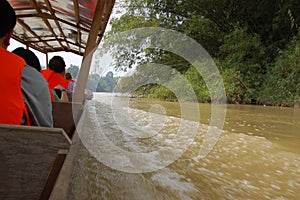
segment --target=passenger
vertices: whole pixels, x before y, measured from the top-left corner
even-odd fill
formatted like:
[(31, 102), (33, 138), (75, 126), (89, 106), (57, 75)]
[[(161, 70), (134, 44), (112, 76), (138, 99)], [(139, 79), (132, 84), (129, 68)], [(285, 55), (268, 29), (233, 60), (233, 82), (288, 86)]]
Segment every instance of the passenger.
[(38, 58), (35, 54), (35, 53), (28, 49), (26, 49), (22, 47), (19, 47), (15, 49), (11, 52), (23, 58), (28, 65), (35, 68), (39, 73), (41, 70), (41, 66)]
[(49, 69), (43, 70), (41, 72), (44, 77), (48, 83), (49, 88), (52, 92), (50, 93), (52, 102), (53, 101), (55, 101), (55, 94), (59, 97), (61, 101), (68, 102), (68, 98), (66, 89), (68, 88), (69, 81), (64, 78), (65, 70), (66, 65), (65, 64), (64, 59), (60, 56), (54, 56), (49, 62)]
[(49, 93), (47, 89), (47, 83), (40, 73), (31, 67), (26, 66), (26, 62), (20, 57), (8, 51), (7, 48), (10, 43), (10, 39), (13, 33), (13, 30), (16, 24), (16, 16), (14, 11), (7, 0), (0, 0), (0, 26), (0, 89), (4, 95), (1, 96), (0, 101), (0, 124), (31, 125), (46, 126), (51, 127), (53, 126), (52, 111), (52, 106)]
[(12, 51), (15, 54), (23, 58), (28, 66), (24, 67), (22, 80), (21, 81), (21, 86), (23, 95), (25, 99), (25, 103), (27, 107), (31, 114), (30, 115), (35, 125), (42, 126), (51, 127), (53, 126), (52, 113), (52, 106), (51, 102), (47, 83), (44, 78), (41, 74), (36, 72), (33, 68), (40, 72), (41, 70), (41, 66), (40, 62), (38, 58), (31, 50), (23, 48), (24, 47), (19, 47)]
[(71, 82), (75, 82), (73, 79), (72, 75), (70, 75), (72, 74), (68, 72), (66, 73), (65, 74), (65, 79), (70, 81)]
[[(68, 97), (71, 102), (72, 96), (72, 95), (75, 91), (76, 83), (73, 79), (72, 75), (70, 73), (66, 73), (65, 76), (66, 79), (70, 81), (67, 89)], [(91, 90), (87, 89), (85, 89), (85, 99), (90, 100), (93, 98), (93, 92)]]

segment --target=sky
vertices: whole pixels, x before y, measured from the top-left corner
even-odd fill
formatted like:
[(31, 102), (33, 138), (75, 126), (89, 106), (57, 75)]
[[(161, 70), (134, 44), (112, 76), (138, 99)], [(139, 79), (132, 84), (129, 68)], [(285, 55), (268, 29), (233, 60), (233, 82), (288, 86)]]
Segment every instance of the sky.
[[(96, 70), (95, 68), (96, 66), (92, 64), (90, 71), (93, 73), (97, 73), (101, 76), (105, 76), (109, 71), (113, 72), (115, 76), (123, 76), (128, 74), (128, 72), (116, 71), (115, 70), (111, 65), (112, 61), (113, 62), (111, 57), (110, 56), (105, 54), (100, 60), (101, 65), (99, 65)], [(70, 52), (56, 52), (54, 53), (48, 53), (48, 59), (50, 60), (53, 56), (58, 55), (63, 57), (66, 64), (66, 68), (70, 67), (71, 64), (80, 67), (81, 65), (82, 60), (82, 56), (80, 56)], [(31, 50), (36, 54), (39, 59), (41, 66), (45, 67), (46, 65), (46, 54), (42, 53), (31, 48), (28, 48)], [(11, 38), (10, 43), (10, 44), (7, 49), (9, 51), (13, 51), (15, 48), (22, 47), (26, 48), (27, 47), (23, 44)]]
[[(83, 57), (70, 52), (56, 52), (54, 53), (48, 53), (48, 59), (50, 60), (53, 56), (58, 55), (63, 57), (67, 68), (70, 67), (71, 63), (73, 65), (81, 66), (82, 58)], [(7, 49), (9, 50), (7, 51), (13, 51), (15, 48), (22, 47), (26, 48), (27, 47), (23, 44), (13, 39), (11, 39), (10, 42), (10, 44)], [(36, 54), (39, 59), (42, 66), (46, 66), (46, 54), (40, 52), (33, 49), (29, 48), (31, 50)]]

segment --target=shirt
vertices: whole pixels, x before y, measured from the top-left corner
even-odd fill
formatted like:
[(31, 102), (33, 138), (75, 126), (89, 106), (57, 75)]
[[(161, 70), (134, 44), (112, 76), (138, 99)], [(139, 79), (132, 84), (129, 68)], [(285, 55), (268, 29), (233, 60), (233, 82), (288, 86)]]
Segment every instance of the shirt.
[(44, 77), (48, 83), (48, 85), (51, 97), (51, 100), (54, 101), (54, 97), (52, 91), (56, 86), (60, 85), (66, 89), (68, 88), (69, 81), (64, 78), (61, 74), (49, 69), (45, 69), (47, 70), (42, 70), (41, 72)]
[(48, 84), (42, 75), (34, 68), (29, 66), (25, 66), (22, 73), (21, 83), (21, 87), (24, 99), (27, 106), (34, 119), (38, 126), (53, 127), (52, 109), (52, 105), (48, 88)]

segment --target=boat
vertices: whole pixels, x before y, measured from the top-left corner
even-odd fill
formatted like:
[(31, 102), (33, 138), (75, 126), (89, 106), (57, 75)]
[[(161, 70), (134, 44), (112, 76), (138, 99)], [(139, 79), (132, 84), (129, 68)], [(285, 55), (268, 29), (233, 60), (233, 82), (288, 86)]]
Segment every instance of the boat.
[(87, 81), (90, 68), (90, 58), (94, 50), (100, 43), (105, 31), (116, 0), (66, 0), (62, 1), (54, 0), (8, 0), (15, 10), (17, 17), (17, 24), (14, 30), (13, 39), (26, 45), (26, 46), (46, 54), (46, 59), (48, 64), (48, 53), (61, 51), (70, 52), (83, 56), (83, 60), (80, 69), (76, 89), (71, 102), (53, 102), (53, 112), (54, 128), (49, 128), (43, 127), (10, 125), (0, 124), (0, 149), (1, 153), (0, 160), (0, 186), (0, 199), (44, 199), (59, 200), (68, 199), (72, 177), (72, 172), (78, 148), (77, 144), (80, 142), (76, 128), (80, 123), (81, 117), (84, 110), (84, 91)]

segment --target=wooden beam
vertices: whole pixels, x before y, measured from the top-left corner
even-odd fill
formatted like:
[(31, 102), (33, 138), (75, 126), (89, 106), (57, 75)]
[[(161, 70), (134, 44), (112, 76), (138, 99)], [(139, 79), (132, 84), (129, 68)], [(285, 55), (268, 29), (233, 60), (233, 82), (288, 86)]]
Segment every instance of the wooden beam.
[(91, 63), (92, 58), (93, 50), (97, 45), (97, 36), (101, 27), (102, 16), (105, 3), (105, 0), (99, 0), (97, 3), (93, 20), (86, 47), (81, 67), (77, 81), (75, 92), (73, 96), (73, 101), (76, 102), (83, 103), (84, 99), (84, 93), (86, 86), (87, 81)]
[[(47, 27), (48, 27), (49, 30), (56, 39), (58, 39), (58, 37), (55, 33), (48, 20), (49, 19), (42, 18), (42, 19)], [(38, 5), (37, 6), (36, 0), (29, 0), (39, 15), (43, 15), (43, 13)], [(59, 41), (58, 42), (64, 50), (64, 45)]]
[(57, 154), (53, 164), (52, 165), (51, 169), (49, 174), (45, 185), (40, 195), (39, 200), (44, 200), (49, 199), (51, 193), (54, 187), (55, 183), (63, 165), (68, 152), (67, 150), (59, 150), (58, 154)]
[(62, 200), (69, 199), (69, 195), (71, 190), (72, 174), (75, 167), (77, 156), (79, 152), (80, 148), (82, 148), (82, 144), (79, 136), (78, 135), (77, 131), (75, 131), (75, 133), (72, 139), (73, 143), (71, 146), (61, 170), (59, 175), (57, 179), (51, 194), (49, 198), (49, 200)]
[[(112, 5), (114, 1), (108, 0), (99, 0), (97, 3), (92, 23), (97, 24), (97, 20), (100, 27), (99, 31), (97, 31), (97, 28), (92, 28), (90, 22), (80, 19), (80, 13), (79, 0), (70, 0), (74, 6), (74, 20), (70, 21), (60, 18), (56, 16), (55, 11), (52, 6), (49, 0), (37, 1), (39, 0), (28, 0), (31, 4), (30, 8), (15, 8), (16, 11), (20, 10), (24, 10), (33, 11), (28, 14), (20, 11), (16, 18), (20, 21), (19, 25), (25, 30), (31, 33), (34, 38), (31, 42), (31, 37), (27, 38), (22, 37), (18, 35), (14, 35), (13, 38), (22, 43), (32, 48), (44, 53), (48, 52), (61, 51), (65, 51), (74, 53), (79, 55), (83, 55), (89, 51), (99, 44), (103, 36), (109, 15), (107, 15), (111, 10), (110, 6), (106, 6), (106, 4)], [(36, 18), (41, 20), (47, 30), (43, 30), (49, 33), (53, 39), (49, 40), (42, 38), (44, 37), (34, 30), (32, 30), (30, 25), (25, 25), (25, 21), (21, 19), (32, 20), (29, 18)], [(68, 37), (61, 26), (61, 24), (65, 24), (71, 27), (76, 29), (76, 35), (75, 41), (70, 41)], [(61, 48), (57, 48), (47, 43), (50, 41), (57, 41)], [(88, 34), (93, 32), (95, 29), (94, 33), (89, 35), (88, 41), (81, 36), (84, 34)], [(59, 36), (54, 30), (56, 27), (59, 31)], [(41, 42), (45, 45), (36, 45), (37, 42)], [(76, 50), (71, 48), (72, 45), (77, 46)], [(48, 21), (53, 19), (53, 24)], [(86, 46), (89, 46), (87, 51), (85, 51)], [(44, 8), (48, 10), (46, 13), (43, 9)], [(45, 5), (47, 7), (42, 8), (41, 5), (44, 6)], [(55, 27), (51, 26), (55, 23)], [(97, 37), (96, 41), (93, 37)], [(101, 5), (97, 8), (97, 5)]]
[(106, 29), (106, 27), (108, 23), (112, 10), (113, 6), (114, 6), (115, 0), (111, 0), (110, 2), (109, 0), (106, 6), (108, 6), (105, 8), (107, 8), (106, 12), (104, 16), (104, 24), (103, 24), (100, 34), (102, 36), (98, 38), (97, 44), (100, 44), (100, 42), (103, 36)]
[(33, 44), (31, 43), (35, 43), (44, 42), (42, 43), (46, 42), (59, 41), (57, 40), (64, 41), (63, 39), (48, 39), (44, 40), (46, 39), (40, 39), (42, 40), (38, 40), (30, 41), (32, 40), (25, 41), (28, 43)]
[[(32, 30), (23, 20), (17, 18), (17, 21), (24, 29), (28, 31), (35, 37), (39, 40), (41, 40), (41, 38), (33, 31)], [(52, 48), (49, 44), (45, 43), (44, 44), (50, 48)]]
[(90, 30), (86, 28), (82, 27), (84, 26), (76, 25), (72, 24), (72, 23), (60, 18), (57, 18), (57, 20), (70, 26), (84, 31), (88, 33)]
[[(66, 37), (58, 21), (57, 20), (56, 16), (53, 10), (49, 1), (50, 0), (45, 0), (45, 2), (49, 11), (50, 11), (51, 15), (52, 16), (53, 16), (54, 21), (59, 30), (61, 34), (64, 39), (64, 41), (67, 41)], [(69, 48), (70, 50), (70, 47), (68, 43), (69, 42), (66, 42), (68, 50)], [(59, 42), (62, 47), (63, 47), (62, 43), (60, 42)]]
[(101, 29), (101, 25), (103, 13), (105, 2), (105, 0), (100, 0), (99, 2), (98, 0), (96, 7), (92, 24), (89, 34), (89, 35), (86, 48), (85, 50), (84, 57), (86, 57), (89, 53), (93, 52), (92, 51), (98, 44), (96, 43), (98, 34)]
[(45, 19), (54, 19), (53, 16), (49, 15), (51, 14), (45, 13), (39, 13), (35, 14), (19, 14), (15, 16), (18, 18), (24, 18), (39, 17)]
[[(79, 5), (78, 0), (73, 0), (75, 15), (76, 20), (77, 32), (77, 43), (80, 45), (82, 41), (81, 40), (81, 31), (79, 27), (80, 27), (80, 23), (79, 10)], [(81, 52), (81, 48), (79, 45), (79, 52)]]
[(49, 62), (48, 51), (46, 54), (46, 69), (49, 69), (49, 65), (48, 62)]
[[(45, 39), (47, 40), (40, 39), (42, 40), (27, 41), (26, 40), (26, 44), (30, 44), (42, 42), (48, 42), (57, 41), (61, 41), (68, 42), (68, 43), (78, 47), (80, 48), (84, 48), (84, 46), (79, 44), (77, 44), (73, 42), (69, 41), (65, 41), (64, 39), (47, 39), (49, 40)], [(53, 49), (55, 49), (54, 47)]]

